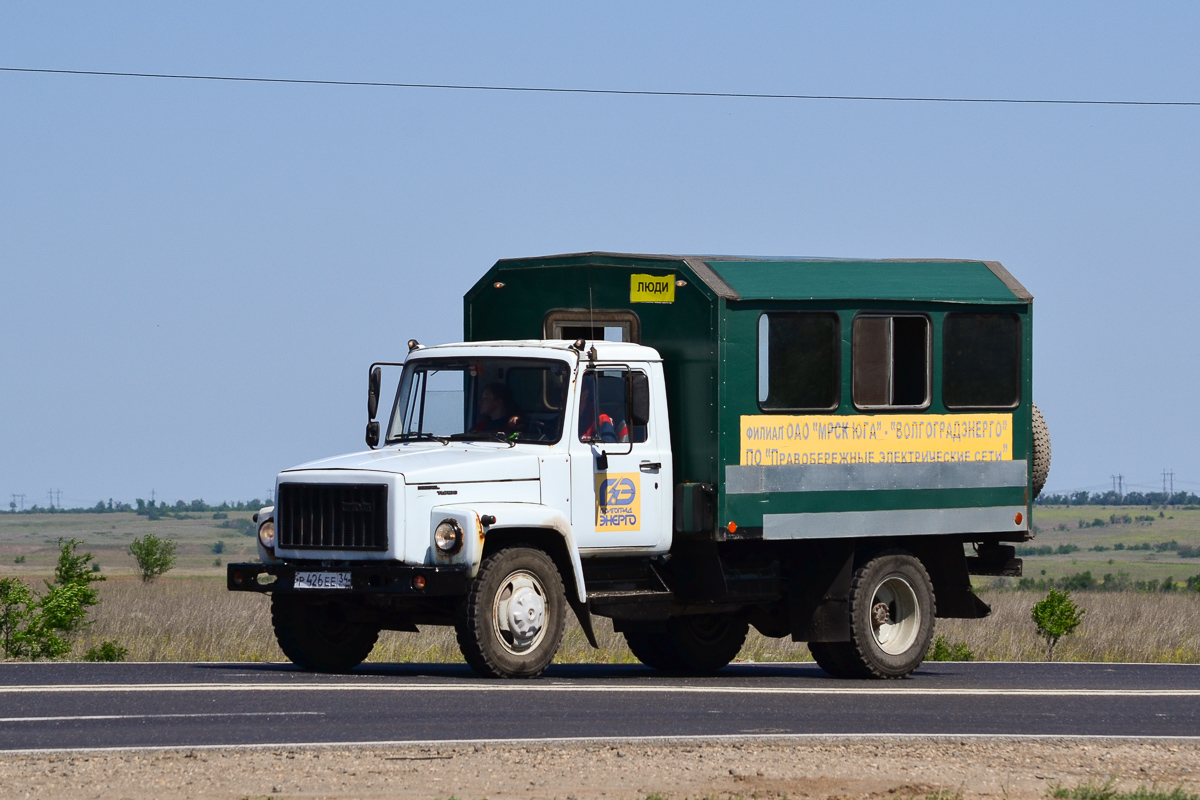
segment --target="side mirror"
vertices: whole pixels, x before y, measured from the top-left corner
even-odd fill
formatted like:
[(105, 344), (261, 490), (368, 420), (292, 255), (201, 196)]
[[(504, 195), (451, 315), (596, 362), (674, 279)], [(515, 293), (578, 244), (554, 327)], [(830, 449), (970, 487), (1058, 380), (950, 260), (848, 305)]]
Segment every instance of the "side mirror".
[(374, 448), (378, 445), (380, 434), (380, 426), (378, 421), (373, 420), (367, 423), (365, 441), (369, 447)]
[[(370, 371), (369, 382), (369, 386), (367, 406), (369, 420), (374, 420), (377, 414), (379, 398), (381, 389), (381, 368), (377, 366)], [(376, 431), (376, 441), (378, 436)]]
[(607, 472), (609, 468), (608, 456), (606, 452), (602, 450), (595, 460), (596, 464), (596, 470), (599, 472)]
[(650, 395), (648, 377), (645, 373), (637, 372), (630, 372), (630, 425), (635, 426), (644, 426), (648, 424), (650, 415)]

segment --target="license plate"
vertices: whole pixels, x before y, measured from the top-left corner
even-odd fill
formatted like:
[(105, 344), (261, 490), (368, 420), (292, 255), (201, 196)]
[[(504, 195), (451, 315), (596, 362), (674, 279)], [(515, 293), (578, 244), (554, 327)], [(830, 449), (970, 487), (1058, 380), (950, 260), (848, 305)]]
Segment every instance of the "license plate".
[(294, 589), (351, 589), (351, 574), (347, 572), (296, 572), (294, 580)]

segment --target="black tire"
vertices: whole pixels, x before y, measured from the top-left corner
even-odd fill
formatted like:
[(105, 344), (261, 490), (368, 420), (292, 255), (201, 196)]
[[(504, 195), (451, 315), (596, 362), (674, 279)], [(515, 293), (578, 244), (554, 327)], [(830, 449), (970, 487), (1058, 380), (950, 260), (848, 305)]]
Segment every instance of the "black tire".
[(683, 671), (683, 664), (673, 649), (670, 634), (665, 631), (660, 632), (624, 632), (623, 636), (629, 648), (637, 659), (643, 664), (654, 669), (669, 672)]
[(739, 614), (707, 614), (682, 616), (671, 619), (668, 624), (671, 635), (674, 654), (681, 664), (683, 671), (697, 673), (712, 673), (724, 667), (736, 657), (744, 644), (749, 628), (748, 622)]
[(1037, 405), (1032, 404), (1032, 432), (1033, 436), (1032, 449), (1032, 482), (1033, 500), (1039, 496), (1047, 481), (1051, 464), (1051, 441), (1047, 424)]
[(658, 633), (627, 633), (623, 634), (632, 652), (643, 664), (662, 671), (705, 674), (716, 672), (734, 659), (744, 644), (749, 628), (748, 622), (738, 614), (707, 614), (676, 617), (668, 621), (666, 630)]
[(832, 677), (837, 678), (861, 678), (870, 677), (870, 673), (864, 667), (858, 658), (853, 645), (849, 642), (808, 642), (808, 648), (818, 666)]
[(851, 584), (849, 606), (852, 649), (848, 649), (851, 671), (878, 678), (899, 678), (907, 676), (922, 663), (933, 637), (935, 610), (935, 599), (929, 576), (920, 561), (904, 551), (888, 551), (877, 556), (855, 571)]
[(492, 678), (532, 678), (541, 674), (554, 658), (561, 642), (568, 608), (559, 571), (551, 558), (541, 550), (523, 547), (512, 547), (498, 551), (484, 560), (467, 596), (460, 607), (456, 624), (457, 640), (464, 659), (480, 676)]
[(350, 671), (368, 657), (378, 638), (379, 628), (372, 614), (365, 609), (337, 599), (302, 597), (290, 594), (274, 594), (272, 598), (272, 623), (277, 641), (284, 654), (295, 664), (303, 669), (320, 672), (341, 673)]

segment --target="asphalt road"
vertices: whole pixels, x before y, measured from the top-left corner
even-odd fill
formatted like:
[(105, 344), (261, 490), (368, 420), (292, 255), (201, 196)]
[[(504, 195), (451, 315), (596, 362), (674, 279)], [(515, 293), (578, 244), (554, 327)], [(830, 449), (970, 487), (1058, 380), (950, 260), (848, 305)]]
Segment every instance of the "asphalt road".
[(639, 666), (556, 666), (536, 681), (483, 681), (456, 665), (368, 665), (346, 676), (312, 675), (282, 664), (156, 664), (0, 663), (0, 751), (84, 748), (523, 740), (555, 738), (723, 737), (853, 734), (1200, 737), (1200, 665), (929, 663), (903, 682), (832, 680), (812, 664), (735, 665), (710, 678), (664, 676)]

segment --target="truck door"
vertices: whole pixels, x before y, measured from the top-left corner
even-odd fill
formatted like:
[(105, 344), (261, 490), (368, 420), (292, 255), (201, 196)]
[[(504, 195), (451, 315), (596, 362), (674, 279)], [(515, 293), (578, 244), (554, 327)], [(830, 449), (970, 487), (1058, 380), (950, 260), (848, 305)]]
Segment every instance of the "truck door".
[(670, 542), (670, 504), (664, 501), (671, 487), (671, 462), (665, 409), (655, 408), (654, 398), (662, 393), (651, 391), (651, 380), (661, 381), (661, 369), (653, 370), (648, 365), (628, 367), (599, 367), (586, 370), (580, 380), (577, 418), (571, 432), (572, 525), (579, 548), (643, 548), (666, 549)]

